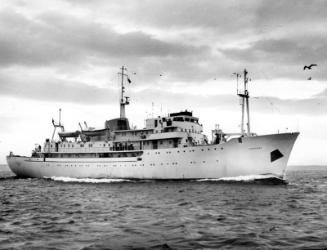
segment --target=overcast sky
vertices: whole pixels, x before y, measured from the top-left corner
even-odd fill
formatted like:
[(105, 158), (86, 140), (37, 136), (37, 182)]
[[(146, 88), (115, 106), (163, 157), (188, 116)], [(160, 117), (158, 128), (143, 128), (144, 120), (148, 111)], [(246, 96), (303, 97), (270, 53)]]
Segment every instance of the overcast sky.
[[(327, 148), (327, 1), (284, 0), (258, 1), (228, 0), (224, 1), (204, 0), (110, 0), (48, 0), (1, 0), (0, 7), (0, 127), (0, 163), (4, 163), (9, 150), (19, 154), (29, 154), (35, 143), (43, 143), (45, 138), (49, 138), (52, 132), (51, 117), (57, 118), (59, 108), (63, 108), (63, 120), (67, 130), (77, 130), (79, 122), (87, 121), (90, 126), (101, 127), (105, 120), (119, 115), (118, 96), (118, 70), (123, 65), (127, 66), (132, 82), (126, 93), (131, 97), (131, 105), (127, 107), (126, 113), (134, 125), (142, 128), (146, 117), (187, 109), (192, 110), (200, 119), (208, 136), (215, 124), (220, 124), (225, 132), (240, 131), (240, 106), (236, 94), (236, 82), (231, 73), (247, 69), (252, 80), (250, 84), (252, 129), (261, 134), (282, 131), (301, 131), (291, 158), (290, 164), (327, 164), (326, 152)], [(311, 70), (303, 70), (303, 66), (313, 63), (319, 64)]]

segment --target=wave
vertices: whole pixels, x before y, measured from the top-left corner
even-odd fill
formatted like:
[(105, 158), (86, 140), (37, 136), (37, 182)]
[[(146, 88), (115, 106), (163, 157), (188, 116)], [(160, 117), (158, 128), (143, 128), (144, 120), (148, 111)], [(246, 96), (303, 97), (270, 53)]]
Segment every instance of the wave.
[[(275, 176), (266, 174), (267, 175), (251, 175), (231, 177), (227, 177), (212, 179), (214, 178), (199, 179), (194, 181), (201, 182), (212, 182), (235, 183), (249, 183), (272, 184), (287, 184), (286, 181)], [(62, 177), (58, 177), (52, 176), (54, 177), (44, 177), (47, 179), (60, 182), (83, 183), (112, 183), (135, 182), (148, 182), (151, 180), (142, 180), (124, 179), (120, 179), (98, 178), (80, 178)], [(161, 181), (163, 180), (156, 180)], [(153, 180), (151, 181), (157, 181)]]
[(199, 182), (228, 182), (253, 183), (265, 183), (280, 184), (284, 184), (288, 183), (284, 180), (275, 176), (275, 175), (266, 174), (264, 175), (250, 175), (231, 177), (225, 177), (214, 179), (206, 178), (208, 179), (202, 179), (196, 180)]
[(55, 181), (66, 182), (70, 182), (87, 183), (114, 183), (127, 182), (131, 182), (131, 180), (125, 179), (107, 179), (103, 178), (99, 179), (91, 178), (80, 178), (62, 177), (47, 177), (47, 179), (50, 179)]

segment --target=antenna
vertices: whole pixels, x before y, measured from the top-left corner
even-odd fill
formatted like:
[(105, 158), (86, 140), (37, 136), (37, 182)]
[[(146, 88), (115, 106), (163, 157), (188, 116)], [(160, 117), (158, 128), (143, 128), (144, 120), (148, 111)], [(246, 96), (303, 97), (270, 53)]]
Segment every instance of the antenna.
[(154, 118), (154, 102), (152, 102), (152, 117), (150, 118)]
[(59, 108), (59, 125), (61, 125), (61, 108)]

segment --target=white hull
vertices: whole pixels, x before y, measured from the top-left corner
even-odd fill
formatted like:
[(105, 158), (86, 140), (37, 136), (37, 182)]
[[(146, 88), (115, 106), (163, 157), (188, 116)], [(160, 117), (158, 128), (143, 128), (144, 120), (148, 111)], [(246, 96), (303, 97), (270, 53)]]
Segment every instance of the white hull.
[[(84, 178), (141, 179), (213, 179), (227, 177), (231, 177), (251, 175), (272, 175), (278, 178), (284, 178), (289, 157), (298, 133), (284, 133), (278, 134), (248, 137), (244, 137), (241, 142), (237, 139), (233, 139), (223, 144), (180, 148), (175, 148), (152, 150), (144, 150), (142, 155), (138, 157), (112, 158), (38, 158), (15, 156), (8, 156), (7, 159), (9, 167), (17, 176), (42, 178), (57, 177)], [(282, 155), (277, 160), (271, 161), (271, 152), (278, 149)]]

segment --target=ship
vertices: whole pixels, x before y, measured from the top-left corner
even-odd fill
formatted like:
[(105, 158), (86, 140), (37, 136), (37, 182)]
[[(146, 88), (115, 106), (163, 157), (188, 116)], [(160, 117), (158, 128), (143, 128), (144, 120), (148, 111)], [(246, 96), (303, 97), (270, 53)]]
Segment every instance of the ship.
[(98, 129), (88, 127), (86, 121), (84, 129), (79, 122), (80, 130), (74, 131), (66, 131), (61, 121), (61, 110), (59, 110), (59, 122), (52, 121), (54, 129), (51, 139), (46, 139), (43, 145), (36, 146), (30, 157), (17, 155), (12, 152), (7, 156), (7, 162), (10, 169), (19, 177), (46, 178), (64, 177), (71, 178), (121, 179), (164, 180), (212, 180), (245, 176), (260, 176), (282, 180), (286, 178), (287, 165), (293, 146), (300, 132), (293, 132), (258, 135), (250, 131), (250, 115), (248, 86), (249, 80), (248, 73), (245, 69), (241, 74), (236, 74), (238, 83), (241, 78), (241, 88), (237, 87), (237, 93), (241, 106), (241, 131), (234, 133), (226, 133), (217, 125), (212, 131), (212, 139), (209, 141), (207, 136), (203, 132), (203, 127), (198, 117), (194, 116), (192, 111), (184, 110), (162, 116), (146, 118), (144, 129), (131, 128), (129, 121), (125, 113), (125, 106), (130, 103), (129, 97), (125, 96), (125, 88), (130, 80), (126, 67), (122, 66), (119, 73), (121, 79), (120, 90), (120, 117), (104, 121), (104, 128)]

